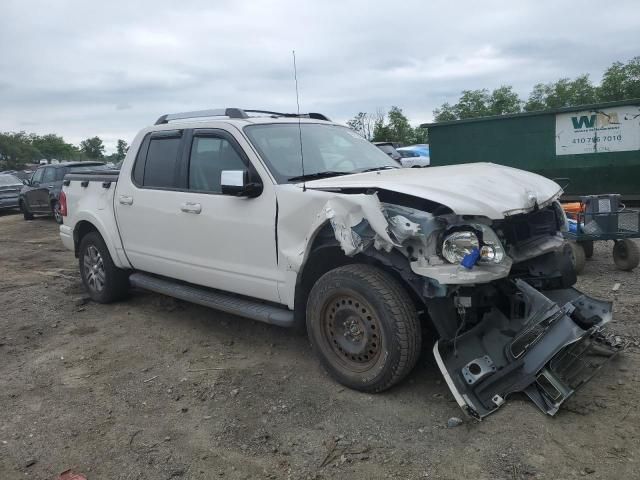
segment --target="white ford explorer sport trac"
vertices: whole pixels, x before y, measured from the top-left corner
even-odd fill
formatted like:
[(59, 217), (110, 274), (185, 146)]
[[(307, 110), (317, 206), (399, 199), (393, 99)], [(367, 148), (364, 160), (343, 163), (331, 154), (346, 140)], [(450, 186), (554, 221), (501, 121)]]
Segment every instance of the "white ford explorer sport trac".
[(64, 245), (76, 253), (83, 283), (92, 299), (103, 304), (125, 298), (131, 285), (283, 327), (304, 325), (319, 360), (338, 383), (367, 392), (381, 392), (402, 380), (414, 366), (427, 337), (438, 339), (429, 347), (460, 408), (479, 419), (499, 408), (511, 392), (523, 392), (543, 411), (551, 415), (602, 363), (621, 350), (602, 329), (611, 318), (611, 303), (590, 298), (571, 287), (576, 280), (570, 249), (561, 235), (567, 221), (557, 199), (563, 192), (555, 182), (528, 172), (489, 163), (403, 170), (387, 155), (353, 131), (317, 113), (293, 114), (229, 108), (165, 115), (136, 136), (119, 171), (93, 171), (66, 175), (60, 202), (64, 222), (59, 231)]

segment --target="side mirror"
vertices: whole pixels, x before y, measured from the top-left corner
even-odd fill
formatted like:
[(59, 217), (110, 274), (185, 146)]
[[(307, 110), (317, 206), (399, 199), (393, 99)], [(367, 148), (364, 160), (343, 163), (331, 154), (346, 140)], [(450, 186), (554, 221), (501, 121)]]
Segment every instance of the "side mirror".
[(22, 183), (27, 186), (30, 186), (31, 184), (31, 183), (30, 179), (26, 178), (24, 179), (23, 179)]
[(251, 198), (259, 196), (263, 191), (262, 183), (258, 182), (251, 182), (248, 170), (225, 170), (221, 172), (221, 188), (222, 194), (243, 197), (249, 197)]

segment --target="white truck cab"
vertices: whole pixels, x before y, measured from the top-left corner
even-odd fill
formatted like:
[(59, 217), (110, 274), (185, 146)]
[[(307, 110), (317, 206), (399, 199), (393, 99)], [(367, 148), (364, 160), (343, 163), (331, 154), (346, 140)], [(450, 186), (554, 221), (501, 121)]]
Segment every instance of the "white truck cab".
[(570, 287), (576, 282), (570, 252), (561, 233), (567, 222), (557, 200), (563, 191), (555, 182), (534, 174), (494, 164), (472, 164), (424, 169), (405, 169), (353, 131), (319, 114), (293, 114), (231, 108), (165, 115), (136, 136), (119, 171), (99, 171), (66, 175), (61, 200), (64, 223), (59, 229), (63, 243), (77, 254), (82, 279), (92, 299), (105, 303), (125, 298), (130, 284), (280, 326), (306, 325), (312, 347), (333, 378), (349, 387), (372, 392), (385, 390), (400, 381), (413, 367), (422, 348), (423, 330), (431, 329), (438, 338), (432, 351), (460, 407), (478, 419), (497, 409), (511, 392), (523, 391), (546, 413), (553, 414), (576, 387), (555, 359), (565, 354), (575, 357), (577, 345), (586, 353), (595, 342), (612, 355), (620, 348), (606, 343), (602, 328), (611, 318), (611, 304), (588, 298)]

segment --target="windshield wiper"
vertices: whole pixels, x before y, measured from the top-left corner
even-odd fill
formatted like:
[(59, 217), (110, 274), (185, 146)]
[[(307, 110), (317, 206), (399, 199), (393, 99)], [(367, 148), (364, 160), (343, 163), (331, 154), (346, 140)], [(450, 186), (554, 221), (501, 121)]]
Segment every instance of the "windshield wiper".
[(352, 173), (353, 172), (329, 171), (322, 171), (291, 177), (286, 180), (291, 181), (299, 181), (317, 179), (328, 178), (328, 177), (344, 175)]
[(359, 173), (369, 172), (382, 170), (393, 169), (397, 169), (401, 167), (391, 166), (381, 166), (379, 167), (374, 167), (365, 169), (358, 172)]

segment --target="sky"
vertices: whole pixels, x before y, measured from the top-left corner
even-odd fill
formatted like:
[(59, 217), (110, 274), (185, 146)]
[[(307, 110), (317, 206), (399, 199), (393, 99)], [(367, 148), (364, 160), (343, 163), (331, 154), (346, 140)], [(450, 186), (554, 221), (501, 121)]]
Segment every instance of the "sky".
[(119, 137), (130, 143), (136, 132), (166, 113), (224, 107), (251, 108), (290, 112), (296, 109), (292, 51), (296, 51), (301, 111), (317, 111), (343, 123), (360, 111), (370, 112), (396, 105), (401, 107), (413, 125), (432, 120), (432, 111), (445, 102), (455, 102), (462, 90), (510, 85), (525, 99), (534, 84), (587, 73), (596, 84), (610, 63), (640, 55), (640, 1), (571, 1), (460, 1), (400, 0), (391, 1), (277, 0), (140, 1), (0, 0), (0, 130), (59, 134), (72, 144), (95, 135), (102, 137), (110, 153)]

